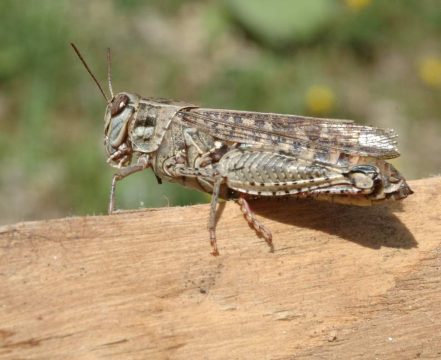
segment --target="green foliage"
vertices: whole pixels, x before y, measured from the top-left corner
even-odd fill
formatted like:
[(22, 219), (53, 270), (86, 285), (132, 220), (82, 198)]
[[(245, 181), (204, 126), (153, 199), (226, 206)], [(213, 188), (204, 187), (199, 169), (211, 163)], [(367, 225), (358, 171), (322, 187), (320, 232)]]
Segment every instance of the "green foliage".
[(325, 26), (329, 24), (336, 14), (336, 2), (325, 0), (295, 1), (289, 0), (275, 0), (271, 1), (259, 0), (228, 0), (226, 3), (232, 14), (244, 28), (260, 40), (272, 46), (279, 47), (295, 42), (303, 42), (312, 40), (322, 31)]

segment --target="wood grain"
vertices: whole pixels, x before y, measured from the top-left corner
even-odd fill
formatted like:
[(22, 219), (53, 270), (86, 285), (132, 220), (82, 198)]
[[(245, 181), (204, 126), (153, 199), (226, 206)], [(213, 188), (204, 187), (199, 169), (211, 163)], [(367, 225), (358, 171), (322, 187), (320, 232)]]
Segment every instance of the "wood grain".
[(226, 203), (218, 224), (219, 257), (210, 256), (206, 227), (208, 205), (125, 212), (110, 216), (77, 217), (17, 224), (0, 228), (0, 359), (350, 359), (392, 359), (441, 358), (441, 177), (410, 182), (415, 194), (397, 205), (360, 208), (310, 201), (264, 201), (252, 203), (259, 219), (272, 228), (276, 252), (271, 253), (262, 239), (257, 237), (244, 220), (236, 203)]

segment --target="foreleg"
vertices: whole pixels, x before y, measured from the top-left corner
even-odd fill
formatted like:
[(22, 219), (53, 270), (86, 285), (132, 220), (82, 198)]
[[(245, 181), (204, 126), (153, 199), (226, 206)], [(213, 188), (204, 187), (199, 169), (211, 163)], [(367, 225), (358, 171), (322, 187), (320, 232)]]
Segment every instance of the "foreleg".
[(118, 172), (113, 175), (110, 194), (109, 204), (108, 209), (108, 213), (111, 214), (115, 211), (115, 199), (116, 185), (117, 181), (119, 181), (132, 174), (143, 170), (148, 167), (148, 160), (141, 158), (138, 159), (138, 164), (136, 165), (129, 166), (125, 168), (120, 169)]

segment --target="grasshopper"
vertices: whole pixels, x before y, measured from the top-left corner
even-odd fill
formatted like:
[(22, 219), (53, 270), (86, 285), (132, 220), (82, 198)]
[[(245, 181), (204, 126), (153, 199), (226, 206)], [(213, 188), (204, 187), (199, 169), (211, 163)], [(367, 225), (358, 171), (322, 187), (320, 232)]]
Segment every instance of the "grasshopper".
[(248, 200), (263, 197), (307, 197), (339, 203), (364, 206), (402, 199), (413, 193), (403, 176), (386, 160), (400, 156), (396, 147), (396, 135), (393, 130), (357, 125), (353, 121), (280, 114), (205, 108), (186, 103), (158, 98), (144, 98), (133, 93), (123, 92), (114, 95), (111, 80), (111, 61), (109, 48), (107, 54), (109, 99), (74, 44), (71, 44), (106, 100), (107, 104), (104, 119), (104, 141), (108, 164), (118, 169), (112, 178), (108, 214), (115, 212), (115, 191), (117, 182), (134, 173), (151, 168), (155, 174), (160, 184), (162, 180), (174, 182), (208, 193), (212, 195), (208, 225), (209, 235), (213, 255), (219, 255), (216, 239), (216, 211), (219, 198), (238, 202), (247, 221), (266, 241), (273, 252), (272, 232), (257, 220), (250, 208)]

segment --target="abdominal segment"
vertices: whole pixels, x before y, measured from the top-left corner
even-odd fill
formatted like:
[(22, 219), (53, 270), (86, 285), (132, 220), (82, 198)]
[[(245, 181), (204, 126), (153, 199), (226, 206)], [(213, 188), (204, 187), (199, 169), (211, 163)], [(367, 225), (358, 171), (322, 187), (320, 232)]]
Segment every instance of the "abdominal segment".
[(268, 151), (248, 150), (236, 149), (227, 153), (219, 162), (219, 171), (226, 181), (228, 187), (239, 192), (259, 196), (284, 196), (303, 193), (318, 193), (324, 192), (344, 194), (365, 192), (370, 190), (355, 187), (351, 178), (342, 172), (315, 164), (307, 161)]

